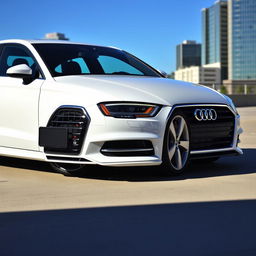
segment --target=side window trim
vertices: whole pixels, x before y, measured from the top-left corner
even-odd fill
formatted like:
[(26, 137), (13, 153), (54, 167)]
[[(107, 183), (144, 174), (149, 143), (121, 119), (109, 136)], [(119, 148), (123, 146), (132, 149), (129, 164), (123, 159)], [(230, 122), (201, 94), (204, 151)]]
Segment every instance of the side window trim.
[[(45, 79), (45, 76), (41, 68), (36, 59), (30, 50), (25, 46), (21, 44), (15, 43), (8, 43), (0, 45), (0, 60), (2, 56), (2, 54), (3, 54), (6, 47), (16, 47), (21, 49), (25, 51), (28, 55), (28, 56), (32, 58), (34, 62), (37, 66), (39, 70), (39, 79)], [(2, 45), (2, 49), (1, 47)]]

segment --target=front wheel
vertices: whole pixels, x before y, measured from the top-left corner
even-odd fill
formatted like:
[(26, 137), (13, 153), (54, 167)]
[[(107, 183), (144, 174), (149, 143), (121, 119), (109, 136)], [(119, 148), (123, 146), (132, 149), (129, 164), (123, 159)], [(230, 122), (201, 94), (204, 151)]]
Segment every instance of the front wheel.
[(177, 175), (183, 172), (188, 162), (189, 156), (190, 140), (188, 125), (185, 118), (182, 114), (177, 114), (172, 117), (168, 123), (165, 135), (164, 143), (163, 156), (163, 167), (164, 171), (171, 175)]
[(60, 173), (66, 176), (72, 176), (74, 173), (75, 172), (80, 170), (84, 168), (84, 165), (78, 164), (61, 163), (53, 162), (54, 163), (50, 163), (50, 165), (53, 169), (59, 173)]

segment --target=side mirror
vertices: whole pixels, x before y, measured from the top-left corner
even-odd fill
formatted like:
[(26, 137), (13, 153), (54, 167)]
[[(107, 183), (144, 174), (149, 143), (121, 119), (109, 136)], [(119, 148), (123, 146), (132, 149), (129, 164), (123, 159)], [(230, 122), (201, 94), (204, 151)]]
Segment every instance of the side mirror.
[(168, 78), (168, 74), (164, 71), (160, 70), (158, 70), (159, 73), (166, 78)]
[(26, 79), (27, 78), (31, 78), (32, 76), (32, 70), (28, 65), (24, 64), (19, 64), (21, 65), (18, 65), (11, 67), (8, 69), (7, 70), (6, 74), (11, 77), (18, 78)]

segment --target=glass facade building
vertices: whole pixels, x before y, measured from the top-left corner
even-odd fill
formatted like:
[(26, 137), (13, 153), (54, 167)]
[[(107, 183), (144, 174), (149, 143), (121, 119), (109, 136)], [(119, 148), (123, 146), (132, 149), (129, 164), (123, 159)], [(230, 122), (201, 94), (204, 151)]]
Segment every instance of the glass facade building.
[(183, 42), (183, 43), (176, 46), (176, 68), (177, 70), (180, 69), (187, 67), (196, 66), (200, 66), (201, 64), (201, 44), (197, 44), (195, 41), (191, 41), (187, 40)]
[(223, 1), (216, 1), (214, 5), (209, 8), (202, 9), (202, 65), (212, 64), (219, 63), (221, 70), (221, 80), (228, 79), (228, 5), (226, 1), (222, 0)]
[(229, 3), (229, 62), (229, 80), (256, 80), (256, 0), (230, 0)]

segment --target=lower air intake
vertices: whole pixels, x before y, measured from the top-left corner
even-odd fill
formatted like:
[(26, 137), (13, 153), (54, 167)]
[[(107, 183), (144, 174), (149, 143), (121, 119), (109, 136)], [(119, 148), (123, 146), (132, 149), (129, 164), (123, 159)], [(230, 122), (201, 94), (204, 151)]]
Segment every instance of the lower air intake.
[(125, 140), (121, 141), (111, 141), (105, 142), (102, 148), (101, 147), (101, 152), (103, 155), (110, 156), (125, 156), (129, 157), (134, 156), (150, 156), (154, 155), (154, 149), (151, 141), (143, 140)]

